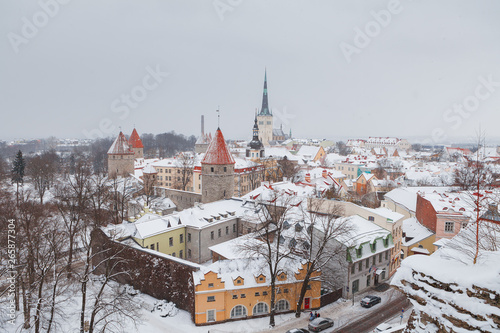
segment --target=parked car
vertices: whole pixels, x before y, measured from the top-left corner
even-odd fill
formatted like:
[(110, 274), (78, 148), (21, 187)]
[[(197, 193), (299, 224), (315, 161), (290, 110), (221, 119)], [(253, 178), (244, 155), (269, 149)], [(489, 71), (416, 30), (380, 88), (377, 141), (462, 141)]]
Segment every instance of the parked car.
[(392, 328), (392, 324), (382, 323), (375, 328), (374, 333), (378, 333), (383, 332)]
[(305, 329), (298, 329), (294, 328), (294, 329), (289, 330), (285, 333), (309, 333), (309, 331)]
[(370, 296), (365, 296), (360, 302), (361, 306), (368, 308), (372, 307), (372, 306), (381, 302), (381, 298), (378, 296), (372, 296), (368, 295)]
[(308, 329), (314, 332), (318, 332), (325, 329), (333, 326), (334, 325), (334, 321), (332, 319), (319, 317), (311, 321), (308, 326)]

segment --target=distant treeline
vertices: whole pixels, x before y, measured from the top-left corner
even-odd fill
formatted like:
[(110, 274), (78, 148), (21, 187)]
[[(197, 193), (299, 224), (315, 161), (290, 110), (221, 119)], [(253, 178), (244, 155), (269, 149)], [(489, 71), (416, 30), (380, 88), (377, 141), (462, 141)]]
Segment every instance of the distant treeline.
[[(85, 156), (92, 163), (94, 170), (107, 170), (107, 152), (115, 139), (111, 137), (97, 139), (86, 145), (59, 145), (56, 138), (53, 137), (45, 139), (34, 140), (21, 144), (8, 145), (4, 142), (0, 142), (0, 179), (8, 175), (13, 159), (20, 149), (26, 159), (44, 153), (53, 153), (59, 165), (71, 165), (76, 157)], [(156, 158), (173, 157), (177, 152), (194, 150), (196, 140), (195, 136), (186, 136), (172, 131), (167, 133), (163, 133), (155, 135), (150, 133), (143, 134), (141, 137), (144, 147), (144, 158)]]

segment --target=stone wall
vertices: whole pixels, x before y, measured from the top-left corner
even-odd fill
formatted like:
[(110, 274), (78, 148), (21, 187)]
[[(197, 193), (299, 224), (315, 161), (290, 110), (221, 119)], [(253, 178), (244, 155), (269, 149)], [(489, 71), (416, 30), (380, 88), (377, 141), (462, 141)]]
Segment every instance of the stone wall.
[(225, 199), (230, 199), (234, 193), (234, 165), (218, 165), (202, 164), (202, 203), (207, 203)]
[(131, 155), (108, 155), (108, 173), (110, 177), (132, 174), (134, 173), (134, 155), (130, 154)]
[(180, 211), (189, 208), (193, 207), (197, 201), (198, 203), (202, 201), (202, 197), (200, 193), (191, 192), (178, 190), (174, 189), (169, 189), (160, 187), (156, 187), (156, 194), (167, 198), (171, 199), (177, 207), (177, 210)]
[[(117, 275), (116, 281), (120, 283), (132, 285), (136, 289), (158, 299), (164, 299), (173, 302), (179, 308), (190, 312), (194, 322), (194, 288), (192, 272), (198, 270), (198, 266), (179, 259), (178, 260), (170, 259), (165, 255), (159, 253), (155, 254), (145, 250), (138, 249), (110, 240), (101, 230), (97, 229), (92, 232), (92, 250), (94, 254), (93, 261), (93, 266), (109, 257), (114, 256), (117, 264), (114, 270), (116, 272), (127, 272), (127, 274), (121, 274)], [(104, 273), (97, 269), (95, 274), (100, 274)]]

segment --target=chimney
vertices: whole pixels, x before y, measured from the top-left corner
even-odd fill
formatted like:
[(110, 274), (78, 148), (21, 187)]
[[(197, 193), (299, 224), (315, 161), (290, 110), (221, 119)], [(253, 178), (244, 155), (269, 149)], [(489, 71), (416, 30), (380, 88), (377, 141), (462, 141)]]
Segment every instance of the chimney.
[(201, 115), (201, 134), (203, 137), (204, 133), (204, 115)]
[(326, 169), (323, 169), (322, 173), (322, 177), (325, 178), (327, 178), (328, 173)]
[(310, 172), (309, 174), (308, 172), (305, 176), (305, 181), (309, 183), (311, 180)]

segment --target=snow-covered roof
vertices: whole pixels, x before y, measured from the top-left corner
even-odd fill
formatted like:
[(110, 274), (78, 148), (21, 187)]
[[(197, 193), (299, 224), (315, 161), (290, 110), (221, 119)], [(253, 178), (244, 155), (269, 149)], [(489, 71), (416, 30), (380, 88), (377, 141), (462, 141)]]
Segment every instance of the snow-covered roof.
[(252, 257), (252, 253), (246, 250), (249, 246), (262, 244), (263, 245), (265, 244), (258, 240), (252, 234), (248, 234), (210, 247), (208, 249), (220, 255), (229, 260), (236, 259), (241, 259), (245, 258)]
[[(236, 289), (243, 289), (261, 286), (264, 284), (257, 283), (257, 277), (261, 275), (265, 275), (267, 279), (266, 283), (269, 284), (269, 271), (266, 262), (263, 258), (244, 258), (246, 259), (224, 260), (220, 260), (206, 267), (202, 267), (199, 271), (193, 272), (194, 284), (197, 285), (201, 283), (206, 273), (213, 272), (218, 274), (218, 276), (225, 284), (224, 288), (227, 290)], [(287, 279), (283, 281), (276, 281), (277, 285), (296, 282), (295, 275), (302, 266), (300, 260), (294, 258), (290, 259), (286, 258), (281, 261), (278, 266), (280, 270), (287, 272)], [(234, 280), (239, 277), (244, 278), (244, 283), (241, 285), (235, 285)]]
[(120, 131), (119, 135), (118, 136), (113, 143), (109, 149), (107, 153), (109, 155), (133, 155), (134, 153), (130, 148), (129, 144), (124, 134)]
[(396, 222), (403, 218), (405, 216), (401, 214), (393, 211), (387, 208), (382, 207), (373, 209), (374, 208), (363, 207), (364, 210), (371, 212), (378, 215), (386, 218), (388, 222)]
[[(427, 238), (433, 235), (434, 233), (419, 223), (416, 218), (410, 218), (403, 221), (402, 226), (402, 230), (406, 237), (407, 238), (403, 237), (402, 246), (411, 246), (418, 243)], [(410, 239), (406, 242), (405, 239)]]
[(389, 199), (398, 204), (406, 208), (411, 212), (416, 212), (416, 208), (417, 196), (415, 192), (409, 191), (405, 188), (397, 188), (392, 190), (384, 195), (386, 199)]
[(210, 143), (208, 147), (204, 157), (201, 163), (203, 164), (218, 165), (234, 164), (235, 162), (227, 146), (223, 135), (219, 127), (216, 132), (214, 137)]

